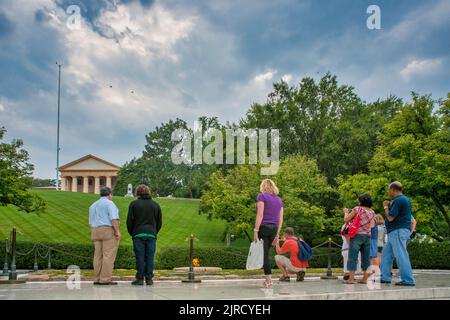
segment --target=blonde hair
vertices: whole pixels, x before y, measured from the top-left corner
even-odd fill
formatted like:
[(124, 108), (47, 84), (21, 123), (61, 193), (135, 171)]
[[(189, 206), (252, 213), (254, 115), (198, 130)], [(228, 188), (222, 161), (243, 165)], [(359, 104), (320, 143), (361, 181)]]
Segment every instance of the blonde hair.
[(380, 214), (376, 214), (375, 216), (375, 220), (376, 224), (381, 225), (384, 223), (384, 219)]
[(263, 192), (267, 192), (273, 195), (277, 195), (279, 194), (279, 190), (274, 182), (270, 179), (265, 179), (261, 182), (260, 187), (260, 192), (265, 193)]

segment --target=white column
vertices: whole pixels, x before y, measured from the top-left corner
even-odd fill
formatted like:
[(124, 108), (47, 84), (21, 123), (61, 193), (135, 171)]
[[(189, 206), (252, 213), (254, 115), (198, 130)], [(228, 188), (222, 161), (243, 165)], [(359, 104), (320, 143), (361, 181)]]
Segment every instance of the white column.
[(73, 176), (72, 179), (72, 192), (77, 192), (77, 176)]
[(60, 189), (62, 191), (66, 191), (66, 177), (61, 177), (61, 179), (60, 184), (61, 182)]
[(107, 176), (106, 179), (106, 187), (111, 188), (112, 188), (112, 183), (111, 176)]
[(88, 178), (89, 180), (88, 176), (83, 176), (83, 193), (88, 193), (89, 191), (89, 187), (88, 180), (89, 182)]
[(94, 190), (95, 194), (100, 194), (100, 178), (99, 176), (95, 176), (94, 186)]

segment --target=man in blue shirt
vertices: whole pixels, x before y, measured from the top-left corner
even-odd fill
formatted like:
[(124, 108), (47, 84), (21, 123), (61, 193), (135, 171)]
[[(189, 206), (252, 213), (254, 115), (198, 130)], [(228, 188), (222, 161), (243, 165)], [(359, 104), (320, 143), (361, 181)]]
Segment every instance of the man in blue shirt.
[(112, 201), (112, 192), (110, 188), (106, 187), (100, 190), (100, 194), (101, 198), (92, 204), (89, 209), (89, 224), (91, 228), (91, 233), (95, 248), (94, 259), (93, 263), (94, 269), (94, 284), (101, 285), (113, 285), (118, 283), (112, 281), (112, 273), (117, 251), (121, 237), (119, 211), (117, 207)]
[(384, 247), (382, 252), (381, 273), (381, 283), (390, 283), (392, 276), (391, 271), (394, 258), (395, 258), (400, 272), (401, 281), (396, 283), (396, 285), (411, 286), (415, 285), (413, 273), (407, 249), (407, 244), (410, 239), (411, 233), (411, 225), (412, 217), (410, 200), (403, 194), (402, 184), (397, 181), (389, 184), (388, 194), (392, 201), (384, 201), (383, 204), (386, 216), (385, 224), (388, 235), (388, 241)]

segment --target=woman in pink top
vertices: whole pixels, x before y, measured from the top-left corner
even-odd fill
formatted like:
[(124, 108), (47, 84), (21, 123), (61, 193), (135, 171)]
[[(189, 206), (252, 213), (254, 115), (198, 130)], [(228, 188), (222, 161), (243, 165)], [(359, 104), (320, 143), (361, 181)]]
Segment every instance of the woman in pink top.
[(344, 211), (345, 216), (344, 219), (345, 223), (352, 221), (358, 214), (360, 218), (359, 227), (356, 236), (350, 239), (347, 267), (349, 274), (348, 280), (345, 280), (344, 283), (349, 284), (354, 284), (354, 276), (357, 266), (358, 254), (361, 253), (361, 268), (364, 273), (362, 280), (358, 282), (366, 284), (369, 274), (367, 271), (370, 265), (370, 244), (371, 228), (373, 228), (375, 224), (374, 220), (375, 212), (371, 209), (372, 205), (372, 200), (369, 194), (364, 194), (359, 197), (359, 205), (351, 210), (345, 208)]

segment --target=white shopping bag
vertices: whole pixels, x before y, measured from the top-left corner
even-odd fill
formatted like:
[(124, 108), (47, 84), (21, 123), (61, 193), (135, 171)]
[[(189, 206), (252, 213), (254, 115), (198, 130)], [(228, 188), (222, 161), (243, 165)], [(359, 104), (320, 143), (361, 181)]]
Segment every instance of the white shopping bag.
[(263, 266), (263, 240), (259, 239), (261, 240), (254, 241), (251, 243), (247, 260), (246, 267), (247, 270), (252, 270), (261, 269)]

